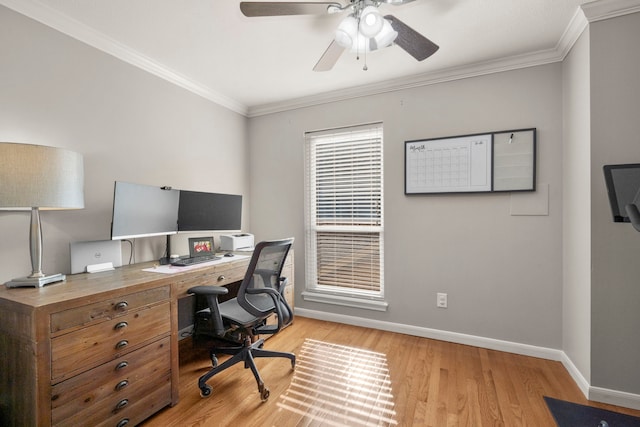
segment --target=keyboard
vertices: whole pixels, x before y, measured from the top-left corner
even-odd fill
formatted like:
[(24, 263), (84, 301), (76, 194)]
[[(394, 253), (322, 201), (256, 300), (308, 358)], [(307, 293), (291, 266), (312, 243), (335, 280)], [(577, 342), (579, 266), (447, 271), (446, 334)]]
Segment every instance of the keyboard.
[(181, 259), (177, 261), (170, 263), (174, 266), (188, 266), (202, 263), (222, 259), (218, 256), (211, 255), (209, 256), (204, 256), (188, 258)]

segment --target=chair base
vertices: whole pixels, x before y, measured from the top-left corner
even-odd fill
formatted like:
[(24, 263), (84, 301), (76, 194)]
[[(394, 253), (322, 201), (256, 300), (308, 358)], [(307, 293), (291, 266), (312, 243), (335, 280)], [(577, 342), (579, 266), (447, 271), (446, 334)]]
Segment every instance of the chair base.
[[(207, 397), (211, 395), (212, 389), (206, 382), (215, 375), (240, 362), (244, 362), (244, 369), (251, 369), (256, 380), (262, 401), (266, 401), (269, 396), (269, 389), (265, 387), (264, 382), (261, 377), (254, 362), (254, 358), (267, 357), (277, 357), (286, 358), (291, 361), (292, 369), (294, 369), (296, 357), (293, 353), (272, 351), (263, 349), (264, 339), (260, 339), (252, 343), (250, 338), (246, 337), (244, 341), (244, 345), (240, 347), (218, 348), (212, 350), (211, 356), (213, 367), (210, 371), (200, 377), (198, 383), (202, 397)], [(232, 357), (221, 364), (217, 366), (217, 359), (214, 353), (231, 355)]]

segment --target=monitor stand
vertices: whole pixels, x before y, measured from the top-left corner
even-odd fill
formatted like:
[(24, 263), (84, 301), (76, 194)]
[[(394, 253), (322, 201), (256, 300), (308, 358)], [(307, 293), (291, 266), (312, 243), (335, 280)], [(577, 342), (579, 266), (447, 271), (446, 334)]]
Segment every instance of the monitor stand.
[(159, 264), (161, 265), (165, 265), (170, 264), (171, 245), (170, 242), (170, 235), (166, 235), (166, 249), (165, 256), (159, 259)]

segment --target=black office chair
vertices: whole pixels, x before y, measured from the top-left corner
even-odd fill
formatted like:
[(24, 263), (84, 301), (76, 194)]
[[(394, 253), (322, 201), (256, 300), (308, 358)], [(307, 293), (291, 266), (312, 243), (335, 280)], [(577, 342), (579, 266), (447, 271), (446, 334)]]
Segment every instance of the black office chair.
[[(264, 338), (256, 339), (257, 335), (274, 334), (293, 320), (293, 313), (283, 295), (287, 280), (281, 274), (285, 260), (294, 240), (294, 238), (280, 240), (259, 242), (256, 246), (247, 270), (236, 297), (223, 302), (218, 302), (218, 296), (228, 293), (227, 288), (219, 286), (198, 286), (188, 289), (189, 293), (207, 297), (208, 308), (196, 312), (194, 336), (208, 333), (219, 338), (234, 337), (241, 344), (233, 346), (215, 345), (210, 352), (213, 367), (210, 371), (200, 377), (198, 383), (202, 397), (211, 396), (212, 388), (206, 383), (211, 377), (237, 363), (243, 362), (245, 369), (250, 368), (255, 376), (262, 401), (266, 401), (269, 396), (269, 389), (265, 387), (253, 359), (257, 357), (283, 357), (291, 360), (292, 370), (295, 366), (295, 355), (291, 353), (263, 350)], [(233, 356), (218, 366), (216, 354), (225, 354)], [(276, 313), (277, 323), (267, 325), (267, 318)]]

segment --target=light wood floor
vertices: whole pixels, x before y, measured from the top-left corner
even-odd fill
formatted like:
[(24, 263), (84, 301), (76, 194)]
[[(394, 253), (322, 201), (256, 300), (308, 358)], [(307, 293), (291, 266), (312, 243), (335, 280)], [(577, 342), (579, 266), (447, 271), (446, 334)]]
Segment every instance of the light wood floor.
[(182, 344), (180, 356), (180, 402), (174, 407), (166, 408), (145, 422), (146, 427), (187, 426), (430, 426), (436, 427), (461, 426), (479, 427), (484, 426), (556, 426), (542, 398), (546, 396), (600, 407), (640, 416), (640, 412), (587, 401), (562, 365), (557, 362), (405, 335), (297, 317), (292, 325), (267, 341), (264, 348), (297, 353), (296, 371), (292, 371), (290, 362), (285, 359), (257, 359), (258, 368), (271, 393), (268, 402), (261, 402), (253, 375), (239, 364), (213, 377), (208, 383), (214, 388), (211, 397), (201, 399), (196, 379), (211, 366), (206, 349)]

